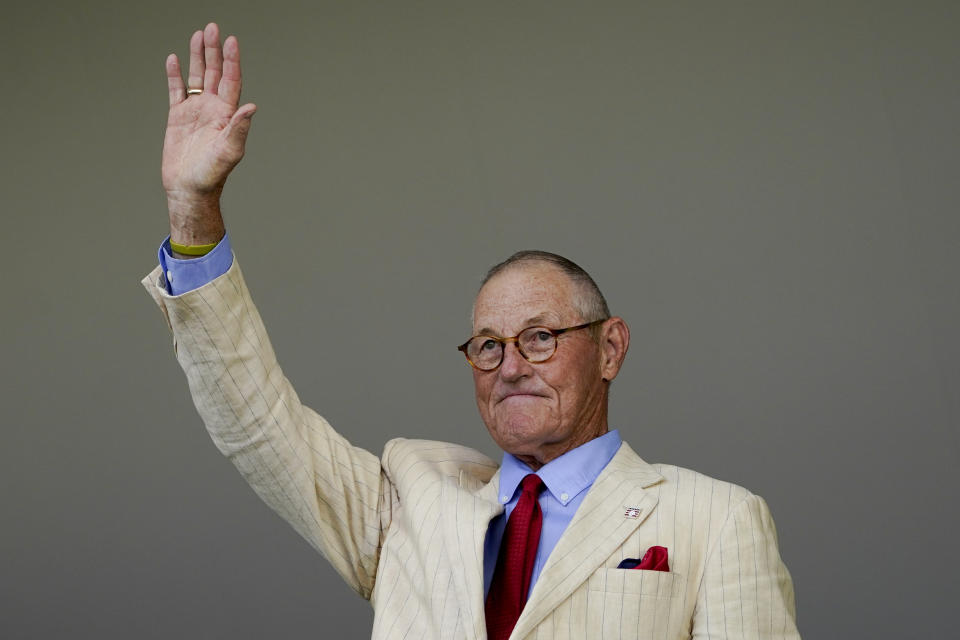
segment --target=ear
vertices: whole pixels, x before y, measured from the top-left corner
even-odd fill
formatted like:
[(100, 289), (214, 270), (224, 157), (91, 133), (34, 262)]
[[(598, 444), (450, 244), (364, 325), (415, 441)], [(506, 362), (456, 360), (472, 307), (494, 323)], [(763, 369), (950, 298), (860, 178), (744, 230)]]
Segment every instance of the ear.
[(601, 376), (607, 382), (612, 381), (618, 373), (624, 360), (629, 346), (630, 334), (629, 328), (622, 318), (615, 316), (605, 321), (601, 328), (600, 344), (601, 352)]

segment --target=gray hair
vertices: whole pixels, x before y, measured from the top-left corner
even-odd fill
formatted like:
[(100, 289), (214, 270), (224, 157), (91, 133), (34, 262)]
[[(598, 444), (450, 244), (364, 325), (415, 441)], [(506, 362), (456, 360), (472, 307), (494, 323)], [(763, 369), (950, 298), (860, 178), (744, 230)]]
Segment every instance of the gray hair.
[(538, 250), (523, 250), (515, 253), (503, 261), (495, 265), (488, 270), (481, 283), (481, 288), (494, 277), (512, 267), (532, 263), (545, 263), (555, 267), (568, 276), (578, 289), (577, 293), (574, 297), (574, 304), (585, 322), (609, 318), (611, 315), (606, 301), (601, 291), (591, 276), (581, 267), (567, 258), (550, 252)]

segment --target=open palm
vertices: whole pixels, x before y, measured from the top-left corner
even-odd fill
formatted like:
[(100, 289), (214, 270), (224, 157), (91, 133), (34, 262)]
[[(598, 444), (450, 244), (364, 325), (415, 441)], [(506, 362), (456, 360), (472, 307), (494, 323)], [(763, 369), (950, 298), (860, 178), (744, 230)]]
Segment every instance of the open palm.
[[(189, 79), (185, 88), (178, 58), (174, 53), (167, 57), (166, 66), (170, 105), (162, 159), (162, 181), (169, 198), (184, 199), (202, 198), (220, 191), (229, 173), (243, 157), (245, 142), (256, 106), (252, 104), (238, 105), (241, 88), (241, 73), (238, 41), (234, 36), (228, 37), (221, 48), (218, 25), (211, 23), (202, 31), (194, 32), (190, 42)], [(186, 86), (193, 90), (202, 89), (202, 93), (187, 95)]]

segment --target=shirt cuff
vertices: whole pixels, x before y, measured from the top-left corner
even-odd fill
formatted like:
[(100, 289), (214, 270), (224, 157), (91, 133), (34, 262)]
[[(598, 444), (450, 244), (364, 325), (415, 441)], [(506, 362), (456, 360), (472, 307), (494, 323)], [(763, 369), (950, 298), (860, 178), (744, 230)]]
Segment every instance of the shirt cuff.
[(232, 264), (233, 256), (228, 236), (226, 233), (215, 248), (203, 256), (191, 259), (177, 259), (172, 256), (169, 235), (163, 242), (158, 251), (159, 264), (163, 270), (167, 290), (170, 295), (179, 295), (198, 288), (210, 282), (227, 272)]

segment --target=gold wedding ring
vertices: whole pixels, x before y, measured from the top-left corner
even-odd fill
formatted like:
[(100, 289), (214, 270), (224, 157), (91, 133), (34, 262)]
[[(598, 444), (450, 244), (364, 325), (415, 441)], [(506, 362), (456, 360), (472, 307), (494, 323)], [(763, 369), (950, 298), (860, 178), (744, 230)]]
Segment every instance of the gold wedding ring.
[(198, 95), (203, 93), (203, 89), (201, 88), (197, 89), (193, 88), (188, 88), (186, 92), (187, 95)]

